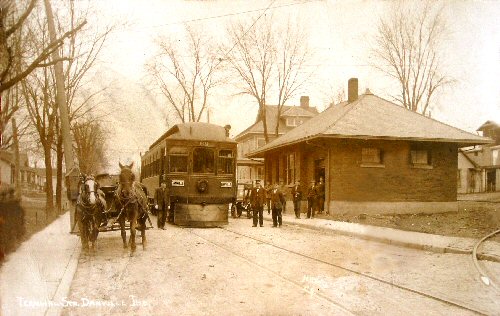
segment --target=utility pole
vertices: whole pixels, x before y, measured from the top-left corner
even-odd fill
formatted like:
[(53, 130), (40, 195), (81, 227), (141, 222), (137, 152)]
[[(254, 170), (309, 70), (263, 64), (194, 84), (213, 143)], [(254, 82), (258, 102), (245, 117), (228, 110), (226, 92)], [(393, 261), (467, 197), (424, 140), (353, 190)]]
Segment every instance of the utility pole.
[[(65, 161), (66, 171), (66, 187), (68, 199), (72, 202), (76, 200), (78, 192), (78, 184), (79, 170), (74, 161), (73, 151), (70, 130), (68, 110), (67, 101), (64, 83), (64, 74), (63, 65), (59, 55), (59, 50), (55, 49), (52, 53), (52, 60), (57, 61), (54, 66), (56, 86), (56, 103), (59, 109), (61, 128), (63, 141)], [(56, 33), (53, 14), (49, 0), (44, 0), (45, 8), (47, 17), (48, 29), (51, 43), (52, 42), (56, 41)], [(70, 229), (73, 229), (74, 225), (74, 207), (70, 206)]]

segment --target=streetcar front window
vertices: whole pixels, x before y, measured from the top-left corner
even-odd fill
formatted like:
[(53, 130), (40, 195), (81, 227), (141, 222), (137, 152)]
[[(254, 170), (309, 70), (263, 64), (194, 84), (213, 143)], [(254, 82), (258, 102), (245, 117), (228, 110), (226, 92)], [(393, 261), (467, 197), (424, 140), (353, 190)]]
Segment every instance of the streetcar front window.
[(214, 173), (214, 150), (210, 148), (195, 148), (193, 152), (193, 173)]
[(219, 153), (218, 170), (218, 174), (231, 174), (233, 173), (234, 165), (234, 158), (233, 151), (231, 150), (220, 150)]
[(169, 172), (187, 172), (188, 166), (188, 153), (186, 148), (181, 148), (173, 147), (169, 152)]

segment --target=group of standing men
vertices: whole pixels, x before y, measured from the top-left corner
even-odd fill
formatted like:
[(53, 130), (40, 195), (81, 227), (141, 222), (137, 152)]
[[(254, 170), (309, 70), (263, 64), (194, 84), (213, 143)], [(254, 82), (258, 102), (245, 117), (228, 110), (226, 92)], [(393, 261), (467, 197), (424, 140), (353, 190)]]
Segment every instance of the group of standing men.
[[(325, 187), (323, 182), (323, 178), (321, 177), (317, 185), (313, 179), (310, 183), (307, 193), (307, 218), (314, 218), (316, 212), (320, 213), (320, 214), (324, 212), (325, 191)], [(302, 188), (299, 181), (293, 186), (291, 192), (294, 205), (294, 209), (296, 218), (300, 218), (300, 210), (301, 202), (303, 194)]]
[(261, 184), (260, 180), (256, 180), (256, 185), (250, 192), (249, 196), (250, 204), (253, 212), (253, 227), (257, 227), (257, 223), (263, 228), (263, 209), (267, 201), (268, 214), (272, 211), (273, 227), (281, 227), (282, 223), (282, 212), (286, 203), (282, 188), (277, 184), (264, 189)]
[[(284, 186), (276, 184), (265, 189), (262, 186), (260, 180), (256, 180), (256, 186), (250, 191), (249, 198), (251, 207), (253, 211), (253, 227), (257, 227), (258, 224), (263, 227), (263, 209), (267, 200), (267, 205), (268, 213), (272, 210), (273, 227), (280, 227), (282, 224), (282, 212), (284, 212), (286, 205)], [(316, 212), (320, 213), (324, 213), (325, 192), (325, 188), (322, 176), (318, 183), (312, 180), (307, 192), (307, 218), (314, 218)], [(300, 208), (303, 195), (303, 191), (299, 181), (297, 181), (291, 191), (295, 214), (296, 218), (300, 218)]]
[[(281, 227), (282, 223), (282, 212), (284, 212), (286, 206), (285, 191), (283, 184), (279, 185), (277, 183), (264, 189), (261, 184), (261, 180), (256, 180), (256, 186), (250, 192), (249, 196), (250, 204), (253, 212), (253, 227), (257, 227), (257, 223), (263, 228), (263, 206), (267, 204), (268, 213), (272, 212), (273, 227)], [(316, 211), (320, 214), (324, 212), (325, 188), (322, 176), (317, 184), (312, 180), (307, 192), (307, 218), (314, 218)], [(160, 187), (156, 189), (154, 198), (155, 206), (158, 210), (157, 221), (157, 227), (164, 230), (170, 203), (170, 194), (169, 190), (163, 181)], [(300, 209), (303, 191), (299, 181), (297, 181), (291, 191), (295, 214), (296, 218), (300, 218)]]

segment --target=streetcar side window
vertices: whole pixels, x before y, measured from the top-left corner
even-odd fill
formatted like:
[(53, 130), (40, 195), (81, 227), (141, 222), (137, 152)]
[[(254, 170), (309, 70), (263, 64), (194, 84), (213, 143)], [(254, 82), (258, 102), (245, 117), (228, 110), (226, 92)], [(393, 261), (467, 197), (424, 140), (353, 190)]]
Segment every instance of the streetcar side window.
[(193, 151), (193, 173), (214, 173), (214, 150), (210, 148), (195, 148)]
[(219, 151), (218, 172), (218, 174), (232, 174), (234, 169), (234, 159), (233, 150), (224, 149)]
[(180, 147), (173, 147), (169, 152), (169, 172), (181, 172), (186, 173), (188, 168), (188, 152), (186, 148)]

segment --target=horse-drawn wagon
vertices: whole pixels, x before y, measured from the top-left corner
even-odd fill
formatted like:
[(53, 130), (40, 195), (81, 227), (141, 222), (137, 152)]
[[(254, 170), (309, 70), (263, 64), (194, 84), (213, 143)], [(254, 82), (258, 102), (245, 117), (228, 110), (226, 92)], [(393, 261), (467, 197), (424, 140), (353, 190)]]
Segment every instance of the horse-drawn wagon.
[[(120, 214), (120, 210), (115, 209), (113, 201), (115, 193), (118, 187), (119, 181), (119, 175), (112, 175), (106, 173), (95, 176), (95, 180), (99, 183), (99, 188), (104, 194), (105, 199), (107, 207), (103, 213), (103, 219), (99, 227), (100, 232), (112, 231), (121, 229), (118, 221), (117, 220)], [(148, 198), (148, 212), (151, 211), (151, 200), (152, 199)], [(145, 229), (152, 228), (152, 224), (149, 218), (149, 213), (147, 213), (148, 220), (150, 225)], [(127, 230), (130, 226), (130, 223), (127, 220), (126, 225)], [(143, 192), (148, 196), (147, 189)]]

